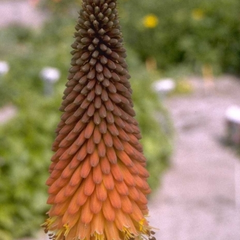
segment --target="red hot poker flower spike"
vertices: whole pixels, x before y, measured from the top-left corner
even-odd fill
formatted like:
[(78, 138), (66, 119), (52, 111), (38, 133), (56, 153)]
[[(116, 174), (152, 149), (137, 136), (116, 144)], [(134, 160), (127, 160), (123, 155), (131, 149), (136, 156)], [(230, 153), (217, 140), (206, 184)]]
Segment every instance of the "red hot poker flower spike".
[(147, 183), (148, 173), (145, 168), (146, 162), (139, 139), (141, 138), (138, 124), (134, 118), (135, 114), (131, 97), (132, 92), (129, 81), (129, 76), (125, 60), (126, 54), (123, 47), (116, 6), (116, 0), (83, 0), (82, 7), (76, 28), (75, 39), (73, 46), (71, 66), (61, 108), (63, 112), (61, 119), (56, 131), (57, 135), (52, 147), (55, 152), (52, 158), (52, 163), (49, 169), (51, 175), (47, 181), (49, 197), (47, 202), (52, 205), (48, 213), (49, 217), (42, 226), (49, 234), (52, 240), (113, 240), (154, 239), (153, 233), (145, 217), (148, 213), (146, 194), (150, 194), (150, 189)]

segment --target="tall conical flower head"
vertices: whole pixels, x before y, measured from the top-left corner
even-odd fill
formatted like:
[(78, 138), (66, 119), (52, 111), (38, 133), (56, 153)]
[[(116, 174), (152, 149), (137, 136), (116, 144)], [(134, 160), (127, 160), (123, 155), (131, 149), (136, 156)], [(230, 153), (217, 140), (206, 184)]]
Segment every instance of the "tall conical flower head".
[(150, 189), (147, 183), (148, 173), (146, 169), (146, 160), (139, 140), (141, 137), (137, 121), (134, 118), (135, 114), (131, 97), (131, 88), (129, 82), (129, 76), (125, 59), (126, 55), (123, 47), (116, 7), (116, 0), (83, 0), (75, 35), (76, 39), (73, 45), (71, 66), (61, 108), (63, 112), (61, 119), (56, 131), (57, 136), (53, 145), (54, 154), (50, 168), (50, 176), (47, 181), (49, 197), (47, 202), (52, 205), (48, 213), (49, 217), (43, 225), (45, 229), (54, 240), (103, 240), (154, 239), (152, 231), (145, 217), (148, 213), (146, 194), (150, 194)]

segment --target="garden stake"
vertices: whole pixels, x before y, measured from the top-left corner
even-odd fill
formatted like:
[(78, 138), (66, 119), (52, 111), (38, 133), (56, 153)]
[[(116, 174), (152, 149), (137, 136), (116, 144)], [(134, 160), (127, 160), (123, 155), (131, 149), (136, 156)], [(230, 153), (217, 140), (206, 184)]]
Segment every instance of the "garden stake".
[(4, 61), (0, 61), (0, 77), (8, 73), (9, 69), (9, 64), (8, 63)]
[(49, 67), (44, 67), (40, 73), (40, 76), (43, 81), (44, 87), (44, 95), (48, 96), (52, 96), (54, 92), (54, 84), (59, 80), (60, 76), (60, 71), (56, 68)]
[(52, 205), (48, 213), (49, 217), (42, 226), (52, 239), (57, 240), (118, 240), (149, 239), (154, 240), (154, 233), (145, 217), (148, 215), (147, 200), (146, 195), (151, 192), (147, 181), (149, 175), (146, 169), (146, 160), (143, 154), (143, 150), (139, 140), (141, 136), (133, 107), (131, 96), (132, 91), (130, 86), (127, 65), (125, 61), (126, 55), (121, 34), (116, 7), (116, 0), (83, 0), (79, 18), (76, 26), (75, 41), (72, 45), (72, 61), (62, 103), (60, 110), (63, 111), (60, 122), (56, 130), (57, 135), (52, 148), (55, 153), (52, 158), (49, 170), (50, 176), (47, 181), (49, 197), (47, 202)]

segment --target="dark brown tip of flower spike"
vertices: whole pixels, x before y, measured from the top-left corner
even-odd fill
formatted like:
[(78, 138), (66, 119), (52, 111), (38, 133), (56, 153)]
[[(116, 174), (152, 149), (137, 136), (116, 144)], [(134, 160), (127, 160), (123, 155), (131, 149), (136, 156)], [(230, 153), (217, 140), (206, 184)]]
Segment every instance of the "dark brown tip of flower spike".
[[(78, 31), (74, 34), (76, 39), (72, 46), (74, 50), (72, 53), (72, 58), (69, 79), (64, 95), (62, 105), (59, 110), (66, 112), (62, 117), (65, 121), (60, 124), (62, 127), (71, 125), (75, 125), (79, 116), (83, 116), (86, 109), (87, 115), (84, 116), (85, 122), (89, 122), (93, 114), (94, 110), (98, 109), (102, 110), (99, 119), (98, 114), (95, 114), (94, 123), (99, 124), (104, 115), (101, 105), (101, 101), (105, 101), (106, 110), (110, 112), (119, 110), (113, 108), (114, 103), (121, 108), (121, 118), (126, 120), (131, 124), (135, 123), (134, 117), (135, 113), (132, 108), (131, 94), (132, 90), (128, 81), (129, 77), (126, 67), (127, 66), (125, 60), (126, 54), (122, 44), (122, 37), (117, 16), (116, 5), (116, 0), (83, 0), (77, 27)], [(66, 137), (66, 134), (61, 134), (61, 139), (57, 139), (58, 143)], [(95, 101), (94, 107), (89, 102)], [(58, 128), (56, 133), (60, 133), (60, 128)], [(53, 148), (56, 149), (56, 141)], [(75, 139), (74, 136), (71, 142)], [(75, 119), (72, 115), (76, 116)]]
[(75, 41), (72, 45), (72, 59), (65, 91), (60, 109), (63, 113), (59, 124), (56, 130), (57, 136), (51, 148), (55, 151), (49, 171), (51, 175), (47, 181), (49, 196), (48, 203), (53, 205), (48, 213), (49, 217), (43, 225), (46, 232), (52, 232), (51, 239), (63, 240), (84, 239), (94, 240), (131, 239), (146, 239), (155, 240), (152, 232), (145, 217), (148, 213), (146, 196), (150, 191), (147, 181), (148, 173), (145, 168), (146, 160), (139, 140), (141, 136), (137, 122), (134, 118), (135, 114), (131, 97), (132, 92), (129, 81), (130, 76), (127, 71), (126, 56), (119, 24), (116, 6), (116, 0), (83, 0), (75, 34)]

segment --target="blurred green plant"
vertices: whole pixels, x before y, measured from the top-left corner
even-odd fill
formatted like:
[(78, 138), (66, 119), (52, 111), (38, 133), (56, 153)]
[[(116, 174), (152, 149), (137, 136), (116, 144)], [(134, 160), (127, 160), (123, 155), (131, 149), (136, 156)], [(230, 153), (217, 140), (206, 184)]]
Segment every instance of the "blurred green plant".
[(44, 0), (39, 2), (39, 7), (50, 12), (55, 16), (53, 17), (59, 16), (59, 17), (64, 15), (61, 14), (67, 14), (72, 13), (72, 10), (77, 8), (78, 9), (81, 4), (82, 0), (68, 1), (70, 0)]
[[(0, 40), (8, 43), (8, 48), (0, 47), (1, 58), (9, 62), (10, 70), (1, 83), (0, 93), (6, 94), (4, 98), (0, 98), (0, 106), (10, 103), (17, 107), (18, 113), (16, 117), (4, 125), (0, 125), (0, 232), (2, 240), (9, 240), (30, 235), (38, 230), (46, 209), (47, 192), (45, 187), (51, 155), (51, 147), (54, 137), (54, 132), (61, 114), (56, 110), (59, 108), (69, 66), (71, 46), (73, 33), (74, 20), (70, 18), (61, 19), (57, 17), (47, 23), (41, 31), (31, 31), (16, 25), (2, 30)], [(148, 167), (151, 176), (149, 180), (151, 187), (156, 188), (163, 170), (167, 167), (171, 150), (171, 126), (169, 131), (161, 127), (155, 115), (160, 112), (167, 124), (166, 126), (170, 126), (168, 116), (155, 94), (150, 90), (150, 85), (156, 76), (148, 73), (134, 51), (128, 48), (128, 63), (133, 76), (131, 80), (134, 93), (133, 97), (138, 118), (143, 137), (142, 141), (148, 161)], [(62, 73), (62, 77), (55, 87), (55, 94), (51, 97), (44, 97), (42, 83), (39, 77), (40, 70), (48, 65), (59, 68)]]
[(21, 99), (21, 107), (18, 114), (14, 119), (0, 127), (0, 217), (1, 239), (6, 240), (18, 237), (31, 235), (38, 229), (43, 215), (43, 211), (46, 210), (46, 196), (44, 183), (47, 177), (47, 172), (48, 160), (51, 156), (50, 148), (53, 137), (53, 129), (57, 123), (58, 117), (55, 113), (54, 100), (45, 100), (25, 92)]
[[(228, 72), (239, 73), (240, 57), (240, 46), (239, 42), (240, 34), (240, 21), (239, 14), (240, 2), (237, 0), (214, 0), (210, 1), (206, 0), (181, 1), (177, 0), (167, 0), (159, 1), (155, 0), (151, 1), (132, 0), (130, 1), (122, 1), (122, 23), (126, 42), (131, 45), (143, 61), (151, 57), (155, 58), (160, 69), (168, 69), (179, 64), (186, 64), (192, 66), (192, 69), (200, 71), (203, 65), (211, 65), (216, 72)], [(153, 27), (147, 26), (146, 18), (152, 15), (157, 17), (158, 23)]]

